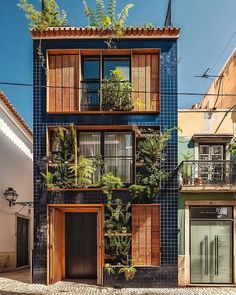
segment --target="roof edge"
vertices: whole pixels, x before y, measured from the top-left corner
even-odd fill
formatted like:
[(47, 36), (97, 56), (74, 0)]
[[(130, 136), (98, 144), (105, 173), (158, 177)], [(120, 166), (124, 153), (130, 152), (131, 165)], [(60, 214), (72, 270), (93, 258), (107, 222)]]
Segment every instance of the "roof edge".
[(33, 137), (33, 133), (31, 128), (28, 125), (23, 118), (15, 108), (9, 100), (1, 90), (0, 91), (0, 99), (4, 104), (10, 112), (19, 123), (30, 136), (31, 137)]
[[(91, 28), (81, 27), (71, 27), (50, 27), (44, 30), (29, 29), (31, 33), (33, 39), (48, 38), (69, 38), (67, 37), (74, 38), (82, 37), (91, 38), (107, 38), (107, 36), (111, 35), (112, 31), (108, 29)], [(123, 30), (123, 34), (119, 39), (132, 38), (171, 38), (178, 39), (180, 32), (180, 27), (167, 27), (147, 28), (143, 28), (129, 27)]]

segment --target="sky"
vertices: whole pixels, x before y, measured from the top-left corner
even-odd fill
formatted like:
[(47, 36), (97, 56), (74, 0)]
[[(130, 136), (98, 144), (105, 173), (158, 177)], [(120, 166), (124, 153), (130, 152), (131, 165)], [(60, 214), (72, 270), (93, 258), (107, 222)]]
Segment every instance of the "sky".
[[(202, 74), (210, 67), (209, 74), (216, 75), (224, 65), (236, 45), (236, 0), (172, 0), (172, 23), (176, 26), (181, 28), (181, 34), (178, 43), (178, 49), (179, 71), (178, 82), (179, 92), (184, 93), (205, 93), (210, 85), (212, 80), (193, 77)], [(19, 9), (16, 5), (19, 0), (0, 0), (0, 9), (1, 13), (0, 24), (0, 82), (27, 83), (32, 83), (33, 76), (32, 65), (32, 41), (31, 36), (28, 30), (29, 24), (24, 16), (24, 12)], [(127, 25), (141, 25), (145, 23), (152, 23), (156, 26), (163, 26), (168, 2), (168, 0), (117, 0), (117, 7), (119, 11), (126, 3), (133, 3), (134, 7), (130, 11), (129, 17), (127, 21)], [(14, 86), (6, 86), (0, 84), (0, 88), (31, 127), (32, 127), (32, 117), (33, 95), (32, 87)], [(82, 0), (57, 0), (59, 6), (67, 12), (68, 17), (68, 21), (71, 26), (86, 26), (88, 23), (83, 11), (83, 7)], [(191, 96), (179, 95), (179, 108), (189, 108), (201, 99), (200, 95)], [(39, 0), (29, 0), (34, 5), (40, 9)], [(94, 0), (87, 0), (93, 7)]]

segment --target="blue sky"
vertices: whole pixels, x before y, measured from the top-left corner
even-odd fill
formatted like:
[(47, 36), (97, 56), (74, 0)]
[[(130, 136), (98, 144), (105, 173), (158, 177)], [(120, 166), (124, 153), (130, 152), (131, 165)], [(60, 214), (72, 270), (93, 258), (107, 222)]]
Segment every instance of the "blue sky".
[[(193, 76), (201, 74), (209, 67), (211, 74), (217, 74), (229, 56), (236, 44), (236, 19), (235, 15), (236, 11), (236, 0), (172, 0), (172, 12), (173, 24), (182, 28), (179, 44), (179, 92), (184, 92), (205, 93), (212, 81), (196, 78)], [(0, 0), (0, 9), (1, 13), (0, 24), (0, 82), (32, 83), (32, 42), (30, 33), (28, 31), (28, 21), (25, 19), (23, 11), (16, 7), (18, 0)], [(136, 5), (130, 11), (130, 15), (127, 24), (132, 25), (139, 25), (145, 23), (152, 23), (156, 26), (163, 26), (168, 0), (117, 0), (119, 10), (127, 3), (133, 3)], [(32, 126), (32, 88), (28, 87), (14, 86), (6, 86), (0, 85), (1, 89), (25, 119), (30, 126)], [(66, 10), (68, 15), (69, 24), (73, 26), (83, 26), (87, 25), (87, 20), (84, 15), (83, 10), (82, 0), (58, 0), (60, 7)], [(196, 102), (200, 100), (201, 96), (179, 96), (179, 108), (189, 108)], [(31, 0), (31, 3), (40, 7), (39, 0)], [(225, 47), (231, 38), (232, 39), (225, 50)], [(91, 5), (94, 0), (87, 0)]]

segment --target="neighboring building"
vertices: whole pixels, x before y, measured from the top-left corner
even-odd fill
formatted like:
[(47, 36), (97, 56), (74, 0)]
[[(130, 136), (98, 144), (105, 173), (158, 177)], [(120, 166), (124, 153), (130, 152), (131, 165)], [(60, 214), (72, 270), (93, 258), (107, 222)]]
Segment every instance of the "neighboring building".
[[(139, 169), (136, 163), (136, 131), (138, 127), (142, 137), (154, 130), (177, 127), (177, 40), (179, 36), (179, 29), (175, 28), (139, 29), (133, 28), (125, 30), (115, 49), (108, 49), (104, 42), (109, 37), (108, 32), (85, 28), (64, 27), (48, 29), (42, 32), (32, 31), (34, 46), (34, 128), (34, 196), (35, 202), (33, 276), (33, 283), (52, 283), (64, 279), (76, 279), (83, 280), (92, 279), (96, 283), (102, 285), (117, 285), (139, 287), (176, 287), (178, 283), (178, 230), (177, 223), (178, 201), (178, 185), (176, 172), (177, 162), (177, 131), (172, 131), (172, 136), (166, 147), (164, 168), (169, 172), (169, 177), (151, 204), (132, 205), (133, 218), (129, 234), (123, 234), (124, 238), (132, 237), (132, 258), (137, 270), (134, 279), (126, 282), (122, 275), (114, 276), (103, 272), (105, 264), (114, 258), (104, 252), (104, 242), (108, 237), (103, 235), (105, 197), (98, 188), (71, 188), (55, 189), (49, 179), (47, 192), (39, 185), (40, 172), (37, 162), (42, 158), (47, 159), (47, 169), (53, 174), (58, 168), (58, 162), (53, 160), (52, 156), (62, 152), (58, 145), (58, 127), (65, 127), (64, 134), (69, 130), (70, 123), (74, 123), (75, 137), (72, 142), (75, 153), (67, 162), (70, 167), (77, 166), (80, 154), (90, 158), (100, 154), (105, 161), (105, 171), (120, 177), (126, 185), (123, 189), (115, 191), (115, 196), (121, 198), (126, 202), (130, 198), (126, 187), (135, 182), (135, 173)], [(100, 81), (114, 69), (121, 69), (125, 74), (127, 80), (133, 83), (133, 98), (139, 101), (133, 110), (103, 111), (99, 93)], [(47, 76), (37, 53), (40, 38), (43, 53), (47, 58)], [(99, 179), (100, 171), (92, 178)], [(43, 86), (48, 83), (47, 91)], [(78, 173), (73, 177), (78, 180)]]
[(4, 194), (8, 188), (13, 188), (19, 196), (17, 201), (22, 202), (33, 202), (33, 186), (32, 182), (33, 176), (33, 137), (32, 132), (25, 122), (6, 97), (2, 91), (0, 91), (0, 197), (0, 235), (1, 239), (0, 246), (0, 272), (11, 271), (17, 268), (31, 265), (31, 258), (33, 235), (32, 237), (33, 221), (33, 209), (26, 206), (16, 205), (9, 206), (9, 202), (5, 198)]
[(179, 207), (179, 286), (220, 284), (224, 285), (231, 284), (236, 284), (235, 266), (236, 264), (236, 229), (235, 225), (236, 217), (236, 203), (235, 199), (236, 181), (236, 164), (230, 152), (230, 144), (234, 136), (236, 128), (233, 118), (235, 114), (223, 109), (211, 110), (193, 109), (191, 110), (179, 110), (179, 128), (183, 131), (179, 133), (179, 164), (180, 184)]
[[(218, 78), (216, 78), (209, 88), (206, 94), (203, 98), (199, 104), (197, 104), (196, 108), (205, 109), (210, 109), (214, 108), (219, 109), (225, 109), (233, 107), (236, 103), (236, 85), (235, 81), (236, 73), (236, 48), (233, 52), (228, 60), (223, 67), (223, 68), (218, 75)], [(234, 94), (232, 96), (229, 94)]]

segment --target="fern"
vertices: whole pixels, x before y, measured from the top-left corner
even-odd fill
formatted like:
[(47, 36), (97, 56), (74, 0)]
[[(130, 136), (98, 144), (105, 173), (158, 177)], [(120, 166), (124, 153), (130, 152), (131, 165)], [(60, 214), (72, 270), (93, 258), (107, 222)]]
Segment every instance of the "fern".
[(117, 24), (119, 27), (123, 27), (128, 16), (128, 13), (130, 9), (131, 8), (135, 5), (131, 4), (127, 4), (122, 10), (120, 14), (118, 14), (118, 17)]
[(107, 13), (108, 11), (108, 16), (110, 17), (112, 25), (114, 25), (116, 20), (116, 12), (115, 14), (116, 8), (116, 0), (110, 0), (108, 6)]
[(97, 22), (95, 14), (91, 7), (88, 5), (86, 0), (83, 0), (83, 3), (86, 17), (88, 18), (89, 24), (90, 26), (95, 27), (97, 26)]
[(96, 0), (96, 19), (99, 24), (102, 22), (105, 15), (104, 9), (105, 9), (104, 1), (102, 0)]

